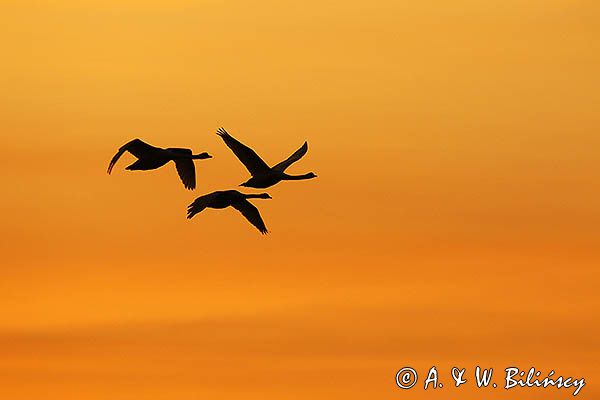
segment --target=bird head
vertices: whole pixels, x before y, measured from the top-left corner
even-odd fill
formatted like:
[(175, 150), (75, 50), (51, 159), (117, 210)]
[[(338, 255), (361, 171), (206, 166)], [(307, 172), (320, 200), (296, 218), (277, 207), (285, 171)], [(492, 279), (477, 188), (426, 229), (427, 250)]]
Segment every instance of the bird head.
[(205, 152), (204, 152), (193, 156), (194, 159), (205, 159), (212, 158), (212, 157), (209, 153)]

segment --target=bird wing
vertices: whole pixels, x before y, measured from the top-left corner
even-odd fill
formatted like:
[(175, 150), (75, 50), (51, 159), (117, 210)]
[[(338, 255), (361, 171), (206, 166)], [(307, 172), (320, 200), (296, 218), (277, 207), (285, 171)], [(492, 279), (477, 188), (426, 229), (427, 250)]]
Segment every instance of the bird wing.
[(120, 147), (116, 154), (114, 155), (109, 164), (107, 172), (110, 174), (114, 166), (119, 159), (126, 150), (136, 157), (139, 158), (153, 151), (157, 150), (159, 149), (146, 143), (139, 139), (134, 139)]
[(267, 234), (268, 231), (262, 218), (257, 208), (244, 198), (243, 200), (233, 203), (232, 206), (237, 210), (253, 225), (263, 234)]
[(279, 163), (272, 168), (282, 172), (286, 170), (290, 166), (299, 160), (306, 154), (308, 150), (308, 145), (306, 141), (301, 147), (285, 160)]
[[(196, 178), (195, 165), (192, 159), (185, 158), (177, 159), (177, 157), (174, 161), (176, 166), (177, 171), (180, 178), (186, 189), (193, 190), (196, 186)], [(168, 148), (167, 150), (172, 152), (186, 154), (191, 155), (192, 153), (191, 149), (173, 148)]]
[(179, 159), (175, 160), (176, 168), (179, 176), (186, 189), (193, 190), (196, 186), (196, 179), (195, 166), (193, 160), (189, 159)]
[(223, 139), (225, 143), (233, 152), (244, 165), (252, 176), (263, 174), (270, 170), (269, 166), (251, 149), (234, 138), (223, 128), (219, 128), (216, 133)]
[(194, 200), (188, 207), (187, 214), (187, 218), (190, 219), (195, 215), (201, 212), (207, 207), (212, 204), (212, 203), (222, 192), (214, 192), (199, 197)]

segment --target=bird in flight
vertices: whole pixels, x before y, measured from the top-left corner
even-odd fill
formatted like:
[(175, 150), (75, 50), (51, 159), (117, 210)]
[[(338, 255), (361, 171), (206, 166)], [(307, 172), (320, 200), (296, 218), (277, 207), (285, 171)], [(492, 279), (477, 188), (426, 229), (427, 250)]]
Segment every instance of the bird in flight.
[(192, 150), (184, 148), (167, 148), (165, 149), (152, 146), (136, 138), (127, 143), (120, 148), (110, 161), (107, 172), (110, 174), (114, 166), (119, 159), (126, 151), (130, 153), (138, 159), (132, 164), (126, 167), (127, 170), (151, 170), (159, 168), (166, 164), (170, 161), (174, 161), (179, 176), (186, 189), (193, 190), (196, 186), (196, 176), (194, 160), (212, 158), (212, 156), (205, 152), (198, 154), (193, 154)]
[(267, 234), (268, 231), (257, 208), (247, 200), (252, 198), (271, 199), (270, 195), (266, 193), (256, 194), (245, 194), (235, 190), (227, 190), (225, 191), (218, 191), (198, 197), (195, 201), (188, 206), (187, 218), (190, 219), (202, 211), (206, 208), (223, 209), (231, 206), (237, 210), (253, 225), (263, 234)]
[(317, 177), (314, 173), (310, 172), (302, 175), (289, 175), (285, 173), (285, 170), (294, 163), (301, 159), (308, 151), (307, 141), (295, 152), (285, 160), (270, 168), (252, 149), (235, 139), (224, 128), (219, 128), (216, 132), (244, 165), (253, 177), (240, 185), (241, 186), (256, 188), (267, 188), (274, 185), (283, 180), (303, 180)]

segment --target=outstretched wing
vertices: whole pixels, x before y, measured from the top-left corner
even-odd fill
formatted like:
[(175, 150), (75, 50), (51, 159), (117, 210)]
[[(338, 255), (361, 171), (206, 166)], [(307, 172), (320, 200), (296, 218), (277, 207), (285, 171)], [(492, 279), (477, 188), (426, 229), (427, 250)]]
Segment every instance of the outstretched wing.
[[(179, 176), (186, 189), (193, 190), (196, 186), (196, 181), (195, 164), (191, 158), (183, 158), (179, 159), (175, 159), (176, 168)], [(177, 153), (180, 153), (192, 156), (192, 152), (190, 149), (174, 148), (168, 148), (167, 150)]]
[(107, 172), (110, 174), (114, 166), (119, 159), (126, 150), (136, 157), (140, 158), (147, 154), (159, 149), (146, 143), (141, 140), (136, 138), (127, 143), (120, 148), (110, 161)]
[(267, 234), (268, 231), (262, 218), (257, 208), (248, 201), (244, 199), (234, 203), (231, 205), (236, 209), (253, 225), (263, 234)]
[(219, 196), (223, 193), (218, 191), (216, 192), (210, 193), (199, 197), (194, 200), (188, 207), (187, 214), (187, 218), (190, 219), (195, 215), (199, 213), (212, 204), (212, 202)]
[(269, 166), (251, 149), (234, 138), (223, 128), (219, 128), (216, 133), (223, 139), (225, 143), (233, 152), (244, 165), (252, 176), (263, 174), (270, 170)]
[(306, 154), (308, 150), (308, 145), (306, 141), (301, 147), (285, 160), (279, 163), (272, 168), (282, 172), (286, 170), (290, 166), (299, 160)]

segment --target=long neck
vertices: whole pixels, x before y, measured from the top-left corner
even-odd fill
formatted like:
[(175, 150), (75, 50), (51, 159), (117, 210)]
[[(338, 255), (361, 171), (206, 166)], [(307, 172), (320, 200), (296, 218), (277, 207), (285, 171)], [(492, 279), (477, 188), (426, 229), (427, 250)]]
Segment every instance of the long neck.
[(266, 195), (267, 194), (245, 194), (246, 199), (255, 198), (267, 198)]
[(306, 173), (308, 174), (296, 175), (292, 175), (284, 174), (284, 180), (301, 180), (310, 179), (314, 177), (315, 176), (311, 173)]

